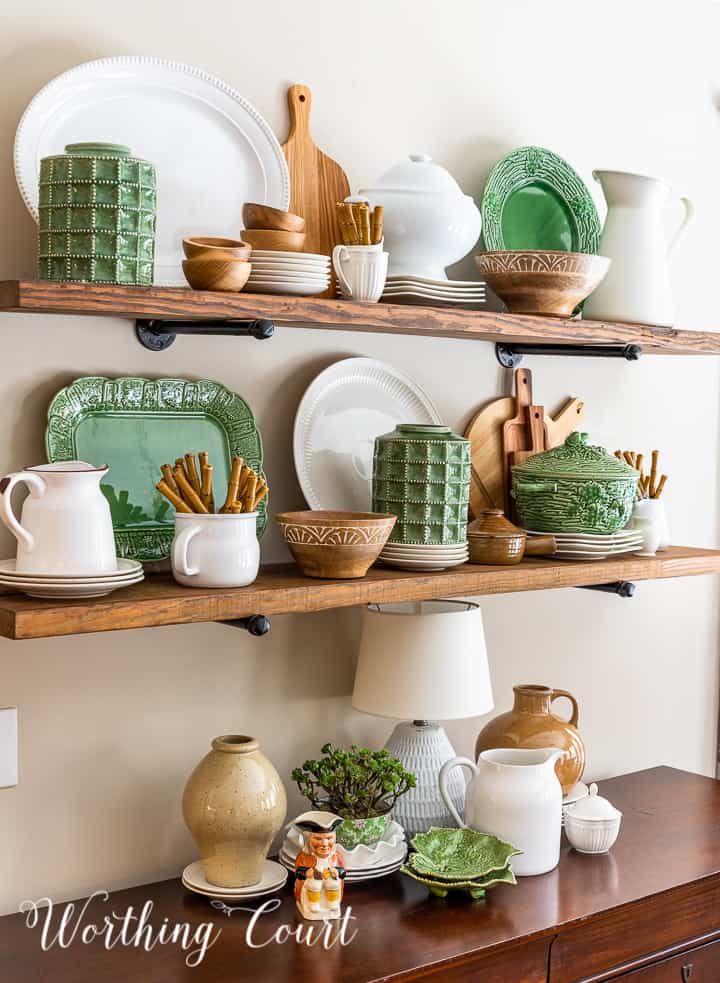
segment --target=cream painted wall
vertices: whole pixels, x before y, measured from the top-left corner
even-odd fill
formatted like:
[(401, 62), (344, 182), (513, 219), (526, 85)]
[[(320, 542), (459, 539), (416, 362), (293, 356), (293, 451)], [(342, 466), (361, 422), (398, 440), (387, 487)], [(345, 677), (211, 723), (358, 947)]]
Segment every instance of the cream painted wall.
[[(550, 6), (524, 0), (366, 1), (361, 7), (324, 0), (299, 6), (286, 0), (264, 3), (124, 0), (122, 4), (25, 0), (7, 6), (0, 38), (0, 216), (0, 270), (5, 277), (33, 272), (35, 230), (14, 185), (11, 148), (17, 120), (30, 98), (48, 79), (83, 60), (124, 53), (147, 53), (197, 64), (233, 84), (263, 113), (283, 140), (287, 125), (284, 91), (289, 82), (304, 81), (314, 89), (314, 130), (318, 143), (345, 165), (354, 187), (369, 181), (410, 151), (430, 151), (477, 198), (492, 162), (513, 146), (537, 142), (567, 156), (587, 178), (594, 165), (661, 174), (695, 199), (698, 215), (673, 265), (680, 325), (714, 331), (717, 321), (717, 181), (720, 147), (714, 92), (720, 4), (608, 0), (600, 7), (557, 0)], [(219, 625), (201, 625), (22, 643), (0, 641), (0, 705), (19, 705), (21, 785), (0, 793), (0, 912), (12, 911), (23, 898), (50, 895), (57, 900), (176, 874), (195, 854), (178, 809), (184, 780), (215, 734), (232, 731), (256, 734), (283, 775), (326, 740), (383, 742), (392, 724), (350, 711), (358, 613), (351, 611), (274, 619), (272, 635), (260, 641)], [(717, 705), (718, 590), (713, 578), (643, 584), (632, 602), (576, 590), (487, 598), (483, 605), (498, 711), (509, 706), (513, 682), (545, 682), (572, 690), (580, 700), (591, 778), (665, 763), (709, 774), (713, 771)], [(474, 409), (509, 385), (489, 346), (480, 343), (282, 329), (270, 344), (218, 339), (184, 339), (162, 357), (141, 350), (125, 320), (12, 315), (0, 318), (0, 474), (42, 457), (44, 411), (53, 392), (80, 374), (172, 374), (216, 378), (241, 392), (255, 409), (263, 435), (275, 510), (302, 505), (290, 455), (293, 417), (300, 395), (319, 369), (344, 356), (365, 353), (408, 371), (432, 396), (449, 425), (462, 429)], [(711, 358), (646, 358), (636, 364), (534, 358), (537, 398), (552, 410), (571, 393), (586, 399), (591, 435), (608, 446), (661, 447), (671, 475), (668, 502), (676, 542), (717, 545), (718, 366)], [(470, 752), (480, 719), (448, 724), (459, 753)], [(285, 555), (273, 530), (264, 543), (266, 560)], [(0, 555), (9, 555), (12, 543), (3, 532)], [(290, 810), (302, 806), (291, 792)]]

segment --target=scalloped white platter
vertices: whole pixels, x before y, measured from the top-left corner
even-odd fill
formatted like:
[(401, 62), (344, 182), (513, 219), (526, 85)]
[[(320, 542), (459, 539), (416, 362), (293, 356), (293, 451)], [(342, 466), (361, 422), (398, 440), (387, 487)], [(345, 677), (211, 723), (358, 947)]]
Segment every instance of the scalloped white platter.
[(82, 64), (51, 80), (30, 102), (19, 124), (15, 140), (15, 171), (19, 189), (31, 214), (38, 221), (38, 183), (41, 158), (63, 152), (66, 144), (81, 142), (111, 142), (129, 146), (133, 156), (151, 161), (157, 169), (158, 203), (154, 281), (161, 285), (186, 285), (182, 270), (182, 237), (196, 235), (236, 237), (242, 225), (242, 205), (247, 201), (264, 203), (287, 211), (290, 199), (290, 177), (282, 149), (271, 128), (254, 107), (229, 85), (195, 67), (155, 58), (130, 56), (102, 59)]

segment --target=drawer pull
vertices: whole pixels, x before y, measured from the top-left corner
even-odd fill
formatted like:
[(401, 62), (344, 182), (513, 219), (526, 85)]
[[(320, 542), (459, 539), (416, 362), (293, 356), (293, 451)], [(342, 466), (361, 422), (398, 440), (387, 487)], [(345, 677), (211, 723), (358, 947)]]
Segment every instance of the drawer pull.
[(682, 983), (689, 983), (690, 980), (693, 974), (694, 968), (692, 963), (687, 963), (681, 967)]

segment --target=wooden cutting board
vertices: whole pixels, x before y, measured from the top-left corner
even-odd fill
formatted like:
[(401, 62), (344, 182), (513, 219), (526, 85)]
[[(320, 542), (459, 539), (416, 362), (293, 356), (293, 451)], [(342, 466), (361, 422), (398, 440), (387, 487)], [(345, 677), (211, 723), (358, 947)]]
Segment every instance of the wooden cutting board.
[[(503, 470), (503, 445), (502, 436), (504, 423), (515, 415), (515, 397), (503, 397), (490, 402), (475, 415), (465, 430), (465, 437), (470, 440), (473, 471), (470, 488), (470, 512), (475, 518), (482, 509), (494, 507), (506, 509)], [(546, 414), (547, 448), (558, 446), (584, 420), (584, 404), (582, 400), (575, 398), (568, 401), (554, 419)]]
[[(532, 374), (530, 370), (525, 368), (517, 368), (514, 373), (515, 387), (515, 415), (505, 422), (503, 426), (503, 469), (505, 488), (505, 499), (506, 505), (510, 504), (509, 492), (510, 484), (510, 468), (514, 462), (516, 453), (530, 450), (528, 407), (532, 405)], [(507, 508), (508, 518), (512, 518), (512, 509)]]
[[(288, 99), (290, 118), (290, 129), (288, 138), (282, 148), (289, 168), (291, 191), (290, 211), (300, 215), (306, 220), (306, 239), (304, 252), (332, 255), (333, 246), (342, 241), (336, 216), (336, 203), (341, 202), (350, 194), (350, 186), (346, 175), (342, 168), (315, 145), (310, 133), (310, 113), (312, 99), (310, 89), (303, 85), (293, 85), (288, 88)], [(333, 272), (331, 286), (323, 296), (335, 296), (335, 280)]]

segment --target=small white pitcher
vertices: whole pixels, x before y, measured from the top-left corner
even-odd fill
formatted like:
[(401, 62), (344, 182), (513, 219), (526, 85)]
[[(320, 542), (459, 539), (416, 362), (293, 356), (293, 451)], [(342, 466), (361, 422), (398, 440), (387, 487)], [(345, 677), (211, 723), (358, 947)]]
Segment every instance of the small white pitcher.
[(260, 550), (256, 530), (257, 512), (234, 514), (197, 514), (175, 513), (175, 536), (172, 550), (171, 561), (173, 576), (179, 584), (190, 587), (223, 588), (248, 586), (256, 579), (259, 568)]
[[(519, 876), (538, 875), (553, 869), (559, 861), (562, 814), (562, 789), (555, 770), (555, 761), (566, 753), (556, 748), (538, 749), (494, 749), (481, 752), (476, 765), (470, 758), (456, 757), (445, 763), (440, 770), (439, 785), (444, 802), (459, 825), (497, 836), (523, 852), (512, 860), (513, 872)], [(465, 823), (459, 816), (447, 788), (449, 771), (459, 766), (468, 767), (474, 774), (466, 789)]]
[(368, 302), (377, 302), (382, 295), (386, 282), (389, 254), (382, 251), (382, 242), (376, 244), (352, 246), (336, 245), (333, 250), (333, 264), (343, 296), (349, 299)]
[[(0, 518), (17, 540), (16, 572), (21, 573), (64, 576), (90, 576), (117, 571), (116, 550), (109, 504), (100, 489), (100, 481), (108, 471), (107, 464), (99, 468), (82, 461), (66, 461), (30, 467), (6, 476), (0, 483)], [(16, 484), (26, 484), (30, 493), (23, 503), (19, 522), (12, 509), (11, 494)]]

